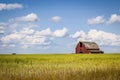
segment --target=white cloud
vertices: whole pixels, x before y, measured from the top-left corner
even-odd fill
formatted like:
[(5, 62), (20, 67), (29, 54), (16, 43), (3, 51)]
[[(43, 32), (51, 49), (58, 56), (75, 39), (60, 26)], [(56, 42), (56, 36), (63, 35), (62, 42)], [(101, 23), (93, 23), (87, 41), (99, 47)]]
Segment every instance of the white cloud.
[(5, 28), (2, 26), (0, 26), (0, 30), (3, 30)]
[(0, 29), (4, 29), (5, 24), (4, 23), (0, 23)]
[(102, 17), (104, 16), (97, 16), (96, 18), (88, 19), (88, 24), (94, 25), (99, 24), (105, 23), (108, 24), (112, 24), (118, 22), (120, 22), (120, 15), (114, 14), (112, 14), (108, 20), (106, 20)]
[(15, 32), (5, 36), (0, 39), (2, 42), (7, 44), (12, 43), (21, 45), (21, 47), (25, 49), (25, 48), (29, 48), (29, 47), (34, 45), (38, 45), (41, 46), (39, 45), (49, 46), (50, 45), (52, 40), (53, 40), (57, 37), (64, 37), (66, 35), (67, 31), (67, 30), (68, 29), (64, 28), (60, 30), (59, 29), (52, 32), (50, 29), (51, 28), (44, 29), (46, 30), (37, 31), (33, 29), (30, 28), (30, 27), (26, 27), (22, 29), (23, 30), (17, 31)]
[(81, 36), (82, 37), (86, 36), (85, 35), (85, 32), (83, 31), (77, 31), (77, 32), (69, 36), (72, 38), (77, 38)]
[(0, 28), (0, 34), (4, 34), (4, 30), (1, 30)]
[(117, 42), (119, 43), (117, 44), (115, 45), (120, 45), (119, 42), (120, 42), (120, 41), (117, 40), (120, 39), (120, 35), (117, 35), (115, 34), (102, 31), (92, 30), (91, 29), (88, 33), (89, 40), (90, 39), (95, 41), (99, 41), (101, 45), (112, 45)]
[(46, 50), (50, 48), (50, 46), (46, 46), (42, 47), (44, 50)]
[(37, 14), (33, 13), (31, 13), (25, 16), (19, 17), (18, 17), (14, 19), (10, 19), (9, 22), (32, 22), (38, 20), (38, 18)]
[(5, 23), (0, 23), (0, 34), (2, 34), (6, 31), (4, 31)]
[[(13, 18), (8, 20), (6, 23), (0, 22), (0, 31), (3, 32), (3, 31), (8, 34), (9, 33), (14, 33), (18, 30), (17, 29), (21, 30), (22, 28), (27, 27), (33, 28), (39, 25), (35, 25), (33, 22), (37, 20), (38, 20), (38, 16), (34, 13), (31, 13), (25, 16)], [(28, 32), (27, 29), (26, 32)], [(24, 29), (24, 31), (25, 31), (25, 30)]]
[(26, 35), (22, 42), (21, 43), (21, 44), (26, 45), (38, 45), (36, 44), (40, 45), (44, 45), (42, 44), (46, 43), (46, 37), (45, 36), (39, 37), (34, 36), (36, 35), (28, 36), (30, 35)]
[[(30, 29), (26, 29), (24, 28), (19, 32), (13, 33), (5, 36), (1, 38), (1, 41), (6, 44), (12, 43), (21, 45), (22, 48), (27, 48), (33, 45), (44, 45), (42, 44), (46, 43), (46, 37), (45, 36), (39, 37), (38, 37), (34, 34), (34, 30)], [(29, 32), (26, 32), (27, 31)]]
[(120, 15), (114, 14), (112, 14), (107, 23), (110, 24), (117, 22), (120, 22)]
[(47, 28), (47, 29), (39, 31), (35, 31), (37, 32), (35, 34), (39, 36), (50, 36), (52, 33), (50, 29), (51, 28)]
[(17, 45), (13, 44), (10, 44), (9, 47), (15, 47)]
[[(64, 37), (67, 33), (68, 30), (66, 29), (68, 28), (58, 29), (54, 31), (50, 31), (52, 30), (49, 28), (42, 30), (38, 31), (40, 30), (37, 30), (33, 29), (35, 25), (31, 22), (37, 20), (38, 18), (38, 16), (36, 14), (32, 13), (30, 14), (29, 14), (25, 16), (15, 18), (11, 19), (6, 23), (5, 22), (6, 27), (6, 31), (8, 35), (1, 37), (0, 40), (2, 43), (8, 44), (10, 43), (17, 44), (21, 45), (22, 48), (29, 48), (31, 46), (35, 45), (39, 45), (43, 46), (41, 45), (48, 46), (52, 44), (52, 42), (51, 44), (52, 40), (53, 40), (57, 37)], [(30, 20), (30, 24), (29, 22)]]
[(94, 25), (104, 23), (105, 21), (103, 17), (104, 16), (96, 16), (98, 17), (94, 18), (88, 20), (88, 24)]
[(51, 37), (49, 36), (54, 37), (64, 37), (67, 33), (68, 32), (67, 28), (59, 29), (52, 32), (50, 28), (47, 28), (47, 29), (39, 31), (37, 31), (34, 33), (38, 36), (48, 36)]
[(20, 4), (16, 3), (12, 4), (0, 3), (0, 11), (5, 10), (10, 10), (19, 8), (23, 8), (24, 7)]
[(34, 30), (27, 27), (28, 28), (23, 28), (22, 32), (21, 30), (20, 33), (21, 34), (33, 34), (35, 31)]
[(52, 21), (57, 22), (61, 21), (61, 17), (59, 16), (55, 16), (51, 18)]
[(25, 37), (25, 35), (17, 33), (13, 33), (13, 34), (8, 35), (1, 38), (1, 42), (2, 40), (4, 44), (5, 43), (17, 42)]
[(53, 34), (53, 36), (58, 37), (64, 37), (67, 33), (68, 32), (67, 28), (62, 28), (64, 29), (54, 31)]
[[(120, 46), (120, 35), (116, 35), (116, 34), (103, 31), (99, 31), (94, 29), (92, 29), (87, 33), (86, 33), (83, 31), (77, 32), (73, 34), (72, 34), (71, 38), (77, 38), (77, 41), (94, 41), (100, 44), (100, 45), (104, 45), (115, 46)], [(84, 34), (77, 34), (77, 37), (75, 37), (76, 33), (80, 33), (81, 32)], [(85, 34), (84, 35), (84, 36), (81, 35)]]
[(26, 45), (22, 45), (23, 50), (24, 49), (26, 49), (30, 46)]
[(12, 48), (16, 46), (15, 44), (3, 44), (0, 46), (7, 48)]

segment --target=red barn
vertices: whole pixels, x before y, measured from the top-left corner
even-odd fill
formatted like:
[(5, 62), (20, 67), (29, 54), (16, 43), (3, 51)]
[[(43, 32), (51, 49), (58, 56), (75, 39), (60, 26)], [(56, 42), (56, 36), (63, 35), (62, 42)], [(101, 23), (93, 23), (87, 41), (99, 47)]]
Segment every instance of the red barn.
[(104, 52), (100, 50), (99, 46), (94, 42), (79, 42), (76, 47), (76, 54), (87, 53), (85, 54), (94, 53), (104, 53)]

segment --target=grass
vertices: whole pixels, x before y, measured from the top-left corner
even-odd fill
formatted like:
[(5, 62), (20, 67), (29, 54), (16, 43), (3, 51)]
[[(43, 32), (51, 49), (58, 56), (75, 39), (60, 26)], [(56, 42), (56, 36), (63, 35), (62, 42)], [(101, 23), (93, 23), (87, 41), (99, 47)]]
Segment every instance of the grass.
[(20, 55), (0, 55), (0, 80), (120, 80), (120, 54), (77, 54), (79, 55), (73, 54), (35, 54), (26, 54), (22, 55), (18, 54)]

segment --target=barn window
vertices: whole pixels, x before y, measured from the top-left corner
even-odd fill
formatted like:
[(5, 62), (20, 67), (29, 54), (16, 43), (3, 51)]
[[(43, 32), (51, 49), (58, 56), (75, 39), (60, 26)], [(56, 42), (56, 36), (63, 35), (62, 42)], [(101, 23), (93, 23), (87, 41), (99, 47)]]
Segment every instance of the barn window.
[(82, 43), (80, 41), (80, 47), (82, 47)]

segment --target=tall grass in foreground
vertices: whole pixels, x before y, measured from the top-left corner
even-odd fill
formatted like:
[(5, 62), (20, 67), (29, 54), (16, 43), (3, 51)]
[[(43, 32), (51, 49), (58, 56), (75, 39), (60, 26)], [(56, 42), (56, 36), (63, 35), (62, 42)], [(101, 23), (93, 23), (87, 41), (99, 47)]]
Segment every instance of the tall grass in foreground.
[(120, 80), (120, 54), (82, 54), (77, 55), (73, 54), (57, 54), (43, 55), (39, 55), (35, 54), (37, 55), (0, 55), (0, 80)]

